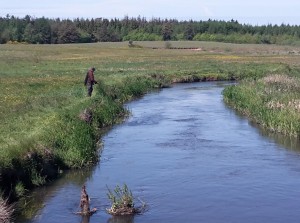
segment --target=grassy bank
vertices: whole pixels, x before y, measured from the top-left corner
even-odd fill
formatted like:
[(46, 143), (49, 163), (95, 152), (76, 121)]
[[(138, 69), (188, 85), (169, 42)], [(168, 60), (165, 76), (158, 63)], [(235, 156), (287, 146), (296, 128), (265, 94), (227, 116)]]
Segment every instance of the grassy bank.
[(278, 132), (286, 135), (290, 135), (300, 137), (300, 80), (299, 76), (277, 75), (270, 75), (255, 81), (251, 80), (241, 82), (240, 85), (228, 87), (224, 92), (224, 99), (237, 110), (241, 112), (257, 123), (271, 131)]
[[(122, 120), (129, 112), (122, 106), (125, 102), (141, 96), (155, 88), (159, 88), (175, 82), (191, 82), (195, 81), (244, 79), (251, 78), (259, 79), (269, 74), (284, 73), (293, 74), (298, 72), (298, 56), (300, 49), (281, 46), (241, 45), (200, 42), (169, 42), (167, 50), (164, 42), (138, 42), (139, 47), (128, 47), (128, 43), (109, 43), (58, 45), (0, 45), (0, 89), (0, 119), (1, 123), (0, 130), (0, 184), (5, 193), (15, 197), (22, 196), (28, 188), (41, 185), (50, 180), (56, 178), (60, 171), (67, 168), (80, 168), (97, 162), (99, 153), (99, 139), (101, 130)], [(95, 76), (99, 83), (95, 88), (95, 92), (91, 98), (86, 97), (86, 91), (83, 85), (83, 81), (86, 71), (89, 66), (96, 66)]]

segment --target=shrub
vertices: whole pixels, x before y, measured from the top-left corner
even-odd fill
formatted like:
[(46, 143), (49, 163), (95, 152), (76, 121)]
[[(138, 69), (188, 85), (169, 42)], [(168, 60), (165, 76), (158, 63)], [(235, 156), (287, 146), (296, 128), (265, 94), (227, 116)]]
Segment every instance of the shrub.
[(166, 41), (165, 44), (165, 48), (167, 49), (171, 49), (172, 48), (172, 44), (168, 41)]

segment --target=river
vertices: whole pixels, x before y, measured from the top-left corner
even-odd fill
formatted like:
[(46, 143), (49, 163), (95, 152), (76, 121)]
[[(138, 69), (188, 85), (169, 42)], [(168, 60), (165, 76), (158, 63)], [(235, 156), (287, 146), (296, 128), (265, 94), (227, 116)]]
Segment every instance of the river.
[[(18, 217), (16, 223), (99, 223), (103, 222), (118, 223), (153, 223), (157, 222), (174, 223), (191, 222), (219, 223), (290, 222), (300, 222), (300, 146), (297, 140), (268, 134), (252, 124), (245, 118), (240, 116), (223, 103), (222, 92), (227, 82), (204, 82), (202, 83), (178, 84), (166, 89), (148, 94), (142, 98), (126, 105), (133, 114), (125, 122), (112, 128), (103, 138), (104, 145), (99, 164), (91, 169), (66, 173), (62, 178), (45, 187), (39, 188), (32, 193), (32, 198), (28, 202), (27, 215), (34, 213), (34, 218)], [(112, 189), (117, 185), (122, 186), (125, 182), (135, 197), (147, 203), (147, 210), (142, 214), (131, 217), (112, 217), (104, 211), (111, 205), (107, 197), (107, 187)], [(100, 209), (89, 219), (83, 219), (73, 213), (79, 210), (80, 191), (84, 183), (91, 198), (91, 206)], [(138, 199), (135, 205), (139, 205)]]

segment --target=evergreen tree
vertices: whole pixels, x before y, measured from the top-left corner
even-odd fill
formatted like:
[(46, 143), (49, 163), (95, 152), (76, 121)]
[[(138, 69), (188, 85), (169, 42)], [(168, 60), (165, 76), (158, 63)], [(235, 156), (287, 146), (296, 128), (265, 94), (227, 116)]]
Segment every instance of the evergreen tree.
[(80, 35), (76, 27), (72, 21), (68, 20), (64, 21), (63, 20), (59, 26), (58, 25), (57, 36), (57, 43), (75, 43), (79, 42), (80, 38)]
[(188, 23), (184, 32), (184, 38), (187, 40), (193, 40), (195, 33), (194, 35), (194, 31), (191, 23)]
[(19, 18), (14, 16), (7, 15), (4, 17), (0, 17), (0, 43), (6, 43), (10, 41), (16, 41), (20, 42), (25, 41), (29, 43), (71, 43), (82, 42), (111, 41), (134, 40), (155, 40), (159, 39), (168, 40), (195, 40), (218, 41), (241, 43), (293, 44), (300, 41), (300, 27), (283, 24), (279, 25), (273, 25), (269, 24), (260, 26), (254, 26), (247, 24), (243, 25), (234, 20), (226, 21), (218, 21), (214, 20), (202, 21), (178, 21), (174, 19), (170, 20), (157, 18), (153, 18), (149, 21), (142, 17), (132, 18), (126, 16), (122, 19), (112, 19), (108, 20), (104, 18), (89, 19), (59, 20), (61, 19), (34, 18), (28, 15), (23, 18)]
[(168, 22), (167, 22), (163, 24), (162, 29), (162, 36), (164, 41), (167, 41), (172, 39), (173, 30), (172, 28), (172, 24)]
[(35, 20), (34, 25), (34, 29), (36, 40), (36, 42), (43, 44), (47, 44), (51, 43), (51, 28), (48, 20), (43, 17), (44, 18), (37, 19)]

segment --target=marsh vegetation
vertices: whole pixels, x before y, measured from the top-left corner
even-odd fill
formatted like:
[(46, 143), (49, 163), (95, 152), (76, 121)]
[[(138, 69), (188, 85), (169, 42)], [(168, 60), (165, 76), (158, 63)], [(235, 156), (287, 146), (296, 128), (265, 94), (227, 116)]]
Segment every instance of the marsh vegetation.
[(300, 81), (299, 77), (280, 74), (276, 74), (274, 75), (269, 75), (258, 80), (242, 81), (239, 85), (228, 87), (224, 92), (225, 100), (236, 109), (244, 114), (257, 123), (271, 131), (278, 132), (287, 135), (298, 137), (300, 136)]

